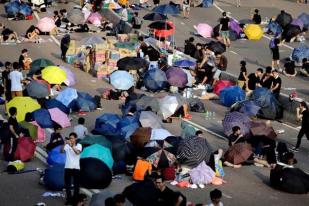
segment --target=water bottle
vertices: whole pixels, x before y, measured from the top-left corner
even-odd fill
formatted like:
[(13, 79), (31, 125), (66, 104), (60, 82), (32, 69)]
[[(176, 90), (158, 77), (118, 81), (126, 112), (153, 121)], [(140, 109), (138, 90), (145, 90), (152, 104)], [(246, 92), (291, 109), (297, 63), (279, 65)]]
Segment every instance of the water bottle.
[(209, 115), (209, 119), (212, 119), (212, 112), (210, 110), (208, 117)]
[(209, 114), (207, 110), (205, 113), (205, 119), (208, 120), (209, 116)]
[(215, 119), (216, 113), (214, 111), (212, 115), (213, 117), (213, 119)]

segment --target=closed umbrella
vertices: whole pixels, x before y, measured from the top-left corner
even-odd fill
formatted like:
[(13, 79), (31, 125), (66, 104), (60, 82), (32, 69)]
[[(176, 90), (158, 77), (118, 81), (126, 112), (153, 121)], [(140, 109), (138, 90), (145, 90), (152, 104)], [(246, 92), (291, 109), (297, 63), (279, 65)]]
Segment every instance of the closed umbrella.
[(108, 148), (111, 148), (112, 146), (112, 144), (105, 136), (101, 135), (87, 135), (79, 142), (84, 146), (89, 146), (94, 144), (98, 144)]
[(17, 109), (17, 115), (16, 117), (18, 122), (23, 121), (25, 118), (26, 113), (30, 112), (30, 113), (36, 110), (41, 108), (40, 104), (34, 99), (33, 99), (30, 97), (16, 97), (7, 103), (7, 113), (11, 107), (16, 107)]
[(166, 72), (166, 76), (169, 84), (172, 86), (180, 87), (181, 88), (185, 87), (188, 82), (187, 74), (180, 68), (174, 67), (170, 67)]
[(210, 38), (212, 35), (213, 29), (210, 25), (203, 23), (199, 23), (201, 24), (195, 25), (193, 26), (195, 30), (196, 30), (198, 34), (205, 38)]
[(215, 53), (224, 53), (226, 51), (226, 47), (222, 42), (216, 41), (212, 41), (208, 43), (207, 46), (207, 47)]
[(299, 26), (302, 31), (304, 27), (304, 24), (302, 20), (300, 19), (293, 19), (293, 21), (291, 23), (292, 25)]
[(281, 13), (277, 16), (275, 21), (283, 28), (290, 24), (292, 21), (292, 15), (288, 13), (284, 12), (286, 11), (281, 11)]
[(66, 79), (67, 77), (65, 71), (60, 68), (56, 66), (48, 66), (42, 70), (42, 78), (47, 81), (51, 84), (59, 84), (63, 83)]
[(53, 109), (48, 109), (48, 111), (50, 115), (52, 120), (58, 124), (63, 128), (70, 127), (71, 125), (70, 121), (67, 114), (61, 111), (60, 109), (56, 108), (51, 108)]
[(149, 28), (160, 30), (169, 30), (173, 28), (174, 27), (169, 26), (171, 25), (169, 24), (165, 21), (156, 21), (148, 25)]
[(50, 90), (48, 84), (45, 84), (41, 82), (34, 80), (32, 80), (26, 87), (26, 89), (28, 93), (29, 96), (36, 98), (43, 98), (49, 96), (50, 92)]
[(69, 68), (62, 66), (60, 66), (60, 69), (64, 70), (66, 74), (66, 80), (64, 82), (67, 86), (71, 86), (75, 85), (76, 81), (76, 79), (75, 75)]
[(223, 105), (228, 107), (232, 106), (236, 102), (245, 100), (246, 95), (244, 91), (238, 86), (230, 86), (225, 88), (220, 91), (220, 101)]
[(17, 15), (17, 14), (19, 11), (21, 3), (18, 1), (13, 1), (11, 2), (7, 2), (4, 7), (5, 7), (5, 11), (7, 14), (8, 15), (14, 16)]
[(259, 40), (261, 39), (263, 35), (263, 31), (261, 27), (259, 25), (255, 24), (249, 24), (249, 25), (245, 27), (244, 32), (248, 39), (251, 40)]
[(164, 4), (160, 5), (156, 7), (152, 10), (153, 12), (162, 14), (167, 15), (176, 15), (180, 13), (179, 10), (176, 6), (169, 4)]
[(76, 25), (80, 24), (84, 24), (85, 23), (85, 19), (84, 15), (80, 9), (77, 9), (76, 8), (69, 10), (69, 11), (67, 15), (67, 19), (72, 23)]
[(165, 72), (159, 69), (153, 69), (146, 71), (146, 72), (143, 78), (143, 82), (146, 88), (149, 90), (153, 92), (159, 91), (167, 87), (168, 85), (168, 84)]
[(41, 19), (40, 19), (37, 24), (38, 29), (42, 32), (50, 32), (55, 28), (56, 28), (55, 22), (53, 18), (49, 17), (45, 17)]
[(125, 57), (123, 58), (118, 60), (117, 63), (117, 67), (121, 70), (138, 70), (143, 68), (147, 68), (148, 67), (148, 63), (145, 59), (137, 57)]
[(81, 45), (93, 45), (100, 44), (104, 43), (104, 41), (101, 37), (95, 36), (91, 36), (83, 38), (80, 42)]
[(224, 156), (225, 160), (233, 164), (240, 164), (244, 162), (250, 157), (253, 152), (252, 153), (252, 148), (250, 144), (244, 143), (237, 143), (230, 147), (227, 152), (226, 152)]
[(162, 128), (162, 122), (160, 118), (154, 113), (150, 111), (142, 111), (140, 115), (140, 116), (139, 120), (143, 128), (144, 127), (151, 127), (153, 129)]
[(20, 160), (24, 162), (30, 160), (34, 155), (36, 146), (32, 139), (29, 137), (20, 137), (22, 138), (18, 138), (18, 142), (16, 151), (15, 152), (15, 158), (16, 160)]
[(51, 116), (49, 112), (47, 111), (49, 110), (43, 109), (39, 109), (37, 110), (32, 113), (33, 117), (33, 118), (41, 128), (53, 128), (54, 124), (51, 118)]
[(101, 14), (97, 13), (99, 12), (94, 12), (93, 14), (92, 12), (88, 18), (88, 22), (90, 22), (92, 24), (96, 25), (100, 25), (102, 20), (102, 18)]
[(144, 20), (155, 21), (166, 20), (167, 18), (167, 16), (159, 13), (150, 13), (146, 14), (143, 18)]
[(74, 100), (78, 98), (77, 90), (73, 88), (69, 88), (69, 87), (65, 89), (60, 92), (56, 98), (56, 100), (57, 100), (63, 104), (64, 106), (68, 107), (70, 103)]
[(182, 106), (180, 101), (179, 100), (176, 96), (172, 96), (168, 95), (161, 99), (159, 99), (159, 101), (160, 109), (164, 119), (165, 119), (173, 115), (177, 110), (179, 108)]
[(86, 147), (82, 152), (80, 157), (81, 159), (88, 158), (95, 158), (100, 160), (104, 163), (111, 169), (112, 169), (114, 162), (110, 149), (103, 146), (99, 144), (93, 144), (93, 145)]
[(253, 136), (261, 136), (266, 137), (272, 139), (276, 139), (277, 135), (272, 126), (268, 126), (265, 122), (258, 121), (254, 121), (251, 123), (251, 127), (250, 130)]
[(195, 67), (196, 64), (197, 63), (191, 60), (185, 59), (181, 59), (183, 60), (178, 60), (173, 63), (174, 65), (174, 66), (183, 68), (194, 67)]
[(55, 64), (51, 61), (47, 59), (41, 58), (39, 59), (34, 59), (36, 60), (32, 61), (31, 66), (29, 73), (31, 75), (32, 75), (44, 68), (48, 66), (54, 66)]
[(228, 137), (231, 133), (232, 135), (232, 129), (235, 125), (236, 126), (240, 127), (241, 133), (244, 135), (248, 135), (250, 131), (251, 123), (251, 119), (246, 115), (242, 113), (234, 111), (235, 112), (230, 112), (226, 114), (222, 122), (224, 132)]
[(142, 127), (140, 128), (139, 128), (132, 134), (130, 138), (132, 145), (136, 148), (142, 148), (150, 141), (151, 133), (152, 129), (149, 127)]
[(113, 72), (110, 76), (110, 82), (114, 88), (121, 90), (127, 90), (134, 86), (134, 79), (132, 75), (129, 72), (125, 71), (119, 71), (121, 70)]

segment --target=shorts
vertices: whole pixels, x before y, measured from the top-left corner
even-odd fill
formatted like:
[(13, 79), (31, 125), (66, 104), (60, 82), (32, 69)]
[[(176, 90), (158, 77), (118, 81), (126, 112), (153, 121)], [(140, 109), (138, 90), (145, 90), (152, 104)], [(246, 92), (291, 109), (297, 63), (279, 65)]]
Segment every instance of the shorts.
[(225, 39), (229, 38), (229, 31), (221, 31), (220, 34), (222, 38), (227, 38)]
[(11, 96), (12, 98), (16, 97), (20, 97), (24, 95), (23, 94), (22, 91), (11, 91)]
[(183, 10), (184, 11), (185, 11), (189, 12), (190, 10), (190, 5), (183, 4), (182, 6)]

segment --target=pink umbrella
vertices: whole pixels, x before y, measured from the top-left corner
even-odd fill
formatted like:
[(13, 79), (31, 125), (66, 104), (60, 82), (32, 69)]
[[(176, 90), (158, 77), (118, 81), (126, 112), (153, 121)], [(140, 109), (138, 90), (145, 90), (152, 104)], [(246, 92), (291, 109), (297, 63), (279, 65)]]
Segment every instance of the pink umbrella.
[(70, 121), (67, 115), (58, 108), (51, 108), (53, 109), (48, 109), (49, 112), (52, 120), (57, 123), (63, 128), (71, 126)]
[(37, 26), (41, 32), (50, 32), (56, 27), (55, 22), (52, 18), (48, 17), (43, 17), (45, 18), (40, 19), (37, 24)]
[(85, 20), (87, 20), (91, 13), (91, 11), (90, 11), (86, 8), (84, 7), (82, 10), (83, 15), (84, 13)]
[(33, 121), (30, 123), (38, 127), (37, 134), (37, 138), (35, 142), (37, 143), (37, 142), (41, 143), (45, 142), (45, 130), (39, 126), (37, 122), (35, 121)]
[(61, 69), (65, 71), (67, 79), (66, 77), (66, 80), (64, 82), (67, 86), (71, 86), (75, 84), (76, 83), (75, 79), (75, 75), (69, 68), (62, 66), (60, 66)]
[(88, 18), (88, 21), (92, 24), (96, 25), (101, 24), (102, 18), (102, 16), (97, 12), (93, 13), (92, 12)]
[(199, 35), (200, 35), (205, 38), (208, 38), (212, 36), (213, 29), (210, 25), (203, 23), (201, 23), (197, 25), (194, 25), (194, 27)]

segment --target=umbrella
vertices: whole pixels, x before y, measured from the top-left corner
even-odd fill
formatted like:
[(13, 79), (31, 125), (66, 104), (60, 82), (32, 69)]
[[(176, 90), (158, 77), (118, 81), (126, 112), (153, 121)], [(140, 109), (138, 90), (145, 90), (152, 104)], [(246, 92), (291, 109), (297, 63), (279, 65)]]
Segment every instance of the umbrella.
[(31, 66), (29, 73), (30, 75), (34, 74), (38, 71), (48, 66), (54, 66), (55, 64), (51, 61), (47, 59), (41, 58), (39, 59), (35, 59), (37, 60), (32, 61)]
[(112, 149), (113, 159), (114, 157), (115, 162), (124, 161), (126, 162), (131, 160), (131, 158), (134, 159), (133, 161), (135, 161), (135, 155), (134, 154), (132, 145), (128, 142), (123, 140), (117, 139), (115, 140), (113, 140)]
[(224, 128), (224, 132), (228, 137), (231, 133), (232, 135), (232, 128), (235, 126), (239, 126), (243, 135), (245, 135), (249, 134), (250, 131), (249, 130), (251, 126), (251, 119), (246, 115), (242, 113), (234, 111), (235, 112), (228, 112), (225, 116), (222, 122), (223, 130)]
[(125, 116), (124, 118), (119, 121), (117, 125), (118, 131), (120, 131), (120, 135), (124, 137), (125, 139), (129, 139), (129, 138), (140, 126), (138, 119), (136, 116)]
[(227, 161), (233, 164), (240, 164), (244, 162), (250, 157), (253, 152), (252, 153), (252, 148), (250, 144), (244, 143), (237, 143), (230, 147), (226, 153), (225, 152), (224, 159)]
[(177, 158), (180, 162), (182, 164), (187, 165), (191, 167), (195, 167), (201, 163), (202, 161), (209, 162), (212, 153), (212, 149), (210, 145), (206, 139), (201, 137), (193, 136), (194, 137), (189, 137), (180, 141), (177, 152)]
[(101, 135), (88, 135), (86, 136), (82, 139), (80, 143), (85, 146), (89, 146), (94, 144), (98, 144), (108, 148), (111, 148), (112, 146), (112, 144), (105, 136)]
[(154, 29), (154, 33), (155, 37), (160, 38), (166, 38), (174, 34), (175, 27), (174, 26), (173, 22), (169, 21), (165, 22), (172, 28), (170, 29)]
[(149, 90), (153, 92), (159, 91), (167, 87), (168, 85), (168, 84), (165, 72), (159, 69), (153, 69), (146, 71), (146, 72), (143, 78), (143, 82), (146, 88)]
[(70, 127), (71, 125), (70, 121), (67, 114), (61, 111), (60, 109), (56, 108), (51, 108), (53, 109), (48, 109), (49, 114), (50, 112), (51, 120), (52, 120), (58, 124), (63, 128)]
[(173, 63), (174, 65), (174, 66), (183, 68), (194, 67), (195, 67), (196, 63), (196, 62), (186, 59), (181, 59), (183, 60), (178, 60)]
[(251, 127), (250, 130), (253, 136), (263, 136), (272, 139), (276, 139), (277, 135), (272, 126), (268, 126), (265, 122), (258, 121), (254, 121), (251, 123)]
[(42, 70), (42, 78), (47, 81), (51, 84), (60, 84), (64, 82), (67, 79), (66, 72), (60, 68), (56, 66), (48, 66)]
[(294, 25), (290, 24), (291, 25), (287, 25), (284, 29), (282, 33), (282, 37), (288, 42), (294, 37), (295, 37), (302, 32), (301, 31), (301, 30), (299, 26), (298, 25)]
[(243, 19), (239, 21), (239, 24), (253, 24), (254, 23), (252, 19)]
[(57, 100), (63, 104), (64, 106), (68, 107), (70, 103), (74, 100), (78, 98), (77, 90), (73, 88), (67, 87), (69, 88), (66, 88), (60, 92), (56, 98), (56, 100)]
[(22, 3), (19, 8), (19, 13), (23, 14), (25, 16), (30, 16), (32, 13), (33, 12), (31, 7), (27, 4), (26, 3)]
[(300, 19), (293, 19), (293, 21), (291, 23), (292, 25), (299, 26), (302, 31), (304, 27), (304, 24), (302, 20)]
[(117, 126), (118, 122), (122, 119), (116, 114), (108, 113), (105, 113), (96, 119), (95, 124), (95, 129), (94, 129), (97, 133), (110, 136), (114, 136), (119, 134), (119, 132)]
[(303, 23), (305, 28), (308, 28), (309, 24), (309, 14), (303, 13), (301, 13), (298, 17), (298, 19), (302, 20)]
[(150, 13), (146, 14), (143, 18), (144, 20), (155, 21), (166, 20), (167, 18), (167, 16), (159, 13)]
[(18, 1), (11, 1), (13, 2), (9, 2), (5, 4), (5, 13), (6, 11), (7, 15), (11, 15), (13, 16), (17, 15), (18, 11), (19, 13), (19, 9), (21, 5), (22, 4)]
[(166, 72), (166, 77), (168, 81), (168, 83), (172, 86), (180, 87), (181, 88), (185, 87), (188, 82), (187, 74), (180, 68), (174, 67), (170, 67)]
[(24, 162), (30, 160), (34, 155), (36, 146), (32, 139), (29, 137), (20, 137), (22, 138), (18, 138), (18, 142), (17, 147), (15, 153), (15, 158), (16, 160), (20, 160)]
[(75, 105), (73, 106), (77, 107), (75, 109), (79, 111), (88, 112), (95, 110), (97, 108), (97, 104), (95, 99), (89, 94), (84, 92), (77, 92), (78, 96), (79, 97), (75, 100), (74, 101)]
[(43, 17), (45, 18), (40, 19), (37, 24), (37, 28), (42, 32), (50, 32), (55, 28), (56, 28), (55, 22), (53, 18), (49, 17)]
[(245, 27), (244, 32), (248, 39), (251, 40), (259, 40), (261, 39), (263, 35), (263, 31), (261, 27), (259, 25), (255, 24), (249, 24), (249, 25)]
[(64, 70), (66, 74), (66, 80), (64, 82), (67, 86), (71, 86), (75, 84), (76, 83), (75, 78), (76, 80), (75, 75), (69, 68), (62, 66), (60, 66), (60, 69)]
[(277, 17), (275, 21), (283, 28), (290, 24), (292, 22), (292, 18), (291, 14), (284, 12), (286, 11), (281, 11), (281, 12)]
[(149, 205), (149, 203), (153, 203), (157, 202), (157, 193), (157, 189), (152, 181), (141, 181), (143, 182), (134, 183), (128, 186), (124, 189), (123, 194), (132, 204), (132, 205), (141, 206)]
[(28, 130), (30, 137), (32, 137), (33, 140), (36, 140), (38, 136), (38, 126), (35, 125), (29, 122), (23, 121), (18, 124), (23, 128)]
[(268, 33), (269, 31), (271, 32), (276, 36), (277, 36), (283, 32), (283, 30), (281, 26), (276, 22), (274, 21), (270, 21), (268, 25), (267, 24), (267, 29)]
[(47, 111), (49, 110), (43, 109), (39, 109), (37, 110), (32, 113), (33, 117), (33, 118), (41, 128), (53, 128), (54, 124), (51, 118), (51, 116), (49, 112)]
[(140, 106), (142, 110), (146, 110), (149, 106), (153, 112), (158, 112), (159, 110), (159, 103), (157, 99), (158, 98), (147, 96), (143, 96), (136, 101), (136, 104), (139, 108)]
[(104, 43), (104, 41), (101, 37), (95, 36), (89, 36), (91, 37), (86, 37), (81, 40), (80, 43), (82, 45), (93, 45), (100, 44)]
[(215, 94), (220, 95), (220, 92), (224, 89), (226, 88), (234, 85), (234, 82), (227, 80), (219, 80), (217, 81), (216, 82), (214, 87), (214, 91), (213, 91)]
[(85, 23), (85, 19), (84, 15), (80, 9), (74, 8), (69, 11), (67, 15), (67, 19), (72, 23), (76, 25), (80, 24), (84, 24)]
[(81, 159), (88, 158), (95, 158), (100, 160), (104, 163), (111, 169), (112, 169), (114, 162), (111, 151), (107, 148), (99, 144), (93, 144), (93, 145), (86, 147), (82, 152), (80, 157)]
[(88, 21), (92, 24), (96, 25), (100, 25), (102, 20), (102, 18), (101, 14), (97, 13), (99, 12), (94, 12), (93, 14), (92, 12), (88, 18)]
[(26, 87), (26, 89), (28, 93), (29, 96), (36, 98), (43, 98), (49, 96), (50, 92), (50, 90), (48, 84), (45, 84), (35, 80), (32, 80)]
[(209, 25), (204, 23), (200, 23), (197, 25), (192, 26), (194, 27), (198, 34), (205, 38), (210, 38), (212, 36), (213, 28)]
[(43, 181), (44, 185), (48, 190), (57, 191), (61, 191), (63, 190), (65, 186), (64, 179), (64, 165), (53, 165), (51, 166), (50, 166), (46, 169), (44, 171)]
[(132, 75), (128, 72), (119, 70), (114, 72), (110, 75), (110, 82), (114, 88), (121, 90), (127, 90), (134, 86), (134, 79)]
[(166, 95), (164, 98), (159, 99), (160, 110), (161, 110), (164, 119), (165, 119), (173, 115), (177, 110), (179, 108), (182, 106), (180, 103), (179, 99), (175, 96)]
[(172, 26), (165, 21), (156, 21), (148, 25), (149, 28), (160, 30), (169, 30), (173, 28)]
[(226, 51), (226, 47), (222, 42), (218, 41), (212, 41), (208, 43), (207, 46), (207, 47), (215, 53), (224, 53)]
[(147, 68), (148, 64), (148, 63), (145, 59), (138, 57), (125, 57), (123, 58), (118, 60), (117, 63), (117, 67), (121, 70), (138, 70), (143, 68)]
[(246, 95), (244, 91), (238, 86), (230, 86), (225, 88), (220, 91), (220, 102), (224, 105), (228, 107), (232, 106), (236, 102), (245, 100)]
[(151, 136), (150, 140), (163, 140), (167, 138), (168, 137), (172, 136), (172, 135), (168, 130), (161, 128), (155, 128), (157, 129), (152, 129)]
[(238, 36), (239, 34), (240, 36), (240, 34), (242, 31), (242, 29), (239, 25), (234, 19), (230, 19), (229, 26), (229, 27), (231, 30), (236, 32)]
[(48, 109), (54, 108), (58, 108), (63, 112), (67, 114), (71, 113), (70, 112), (69, 108), (68, 108), (61, 102), (56, 99), (50, 99), (45, 102), (45, 107)]
[(30, 113), (36, 110), (41, 108), (41, 107), (36, 100), (35, 100), (30, 97), (16, 97), (7, 103), (7, 113), (9, 110), (9, 108), (14, 107), (18, 108), (17, 109), (17, 115), (16, 117), (18, 122), (23, 121), (25, 118), (26, 113), (30, 112)]
[(149, 127), (153, 129), (162, 128), (162, 122), (160, 118), (154, 113), (150, 111), (142, 111), (140, 115), (140, 116), (139, 120), (143, 128), (144, 127)]
[(149, 142), (150, 141), (151, 133), (152, 129), (149, 127), (142, 127), (140, 128), (139, 128), (132, 134), (130, 138), (132, 145), (136, 148), (143, 148), (145, 144)]
[(169, 4), (164, 4), (160, 5), (156, 7), (152, 10), (153, 12), (162, 14), (166, 15), (170, 14), (168, 15), (176, 15), (180, 13), (178, 8), (176, 6)]
[(305, 58), (309, 59), (309, 48), (306, 44), (302, 43), (301, 43), (298, 48), (294, 48), (291, 57), (292, 55), (292, 59), (298, 63), (302, 63), (302, 60)]
[(111, 3), (104, 3), (103, 5), (103, 9), (108, 9), (115, 10), (123, 8), (118, 4), (119, 3), (114, 2), (109, 2)]
[(245, 100), (245, 101), (238, 102), (232, 106), (232, 110), (234, 111), (238, 111), (247, 115), (250, 117), (255, 116), (257, 115), (260, 109), (260, 107), (255, 104), (254, 101), (249, 100)]
[(64, 165), (66, 160), (66, 158), (65, 153), (62, 153), (61, 151), (62, 145), (60, 145), (54, 148), (49, 152), (48, 151), (47, 163), (50, 165)]

